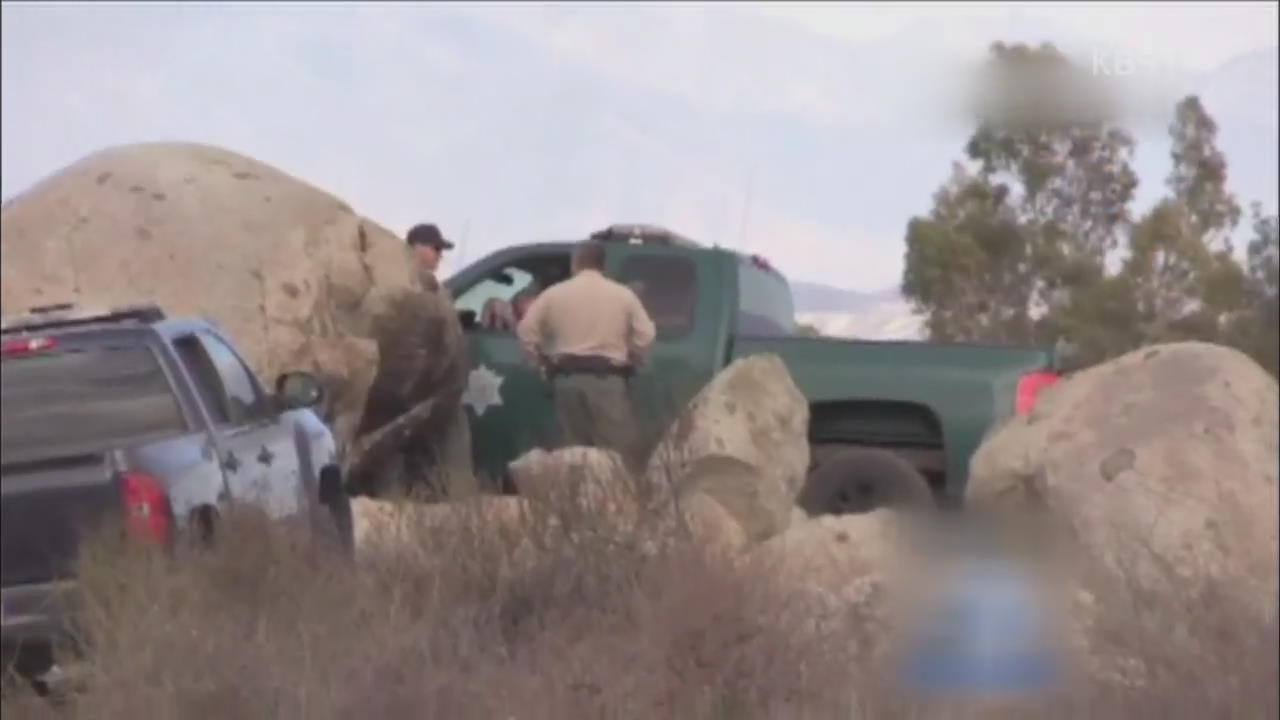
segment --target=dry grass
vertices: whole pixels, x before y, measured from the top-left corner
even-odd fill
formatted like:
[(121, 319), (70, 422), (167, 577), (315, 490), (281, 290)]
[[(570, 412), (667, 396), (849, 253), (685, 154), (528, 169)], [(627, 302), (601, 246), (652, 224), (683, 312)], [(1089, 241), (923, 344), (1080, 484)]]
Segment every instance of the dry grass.
[[(770, 596), (693, 548), (651, 553), (625, 537), (606, 538), (603, 525), (575, 525), (564, 518), (530, 517), (523, 528), (484, 527), (479, 517), (440, 527), (418, 527), (415, 547), (353, 564), (321, 551), (307, 540), (243, 511), (223, 519), (218, 546), (209, 551), (185, 550), (171, 559), (102, 540), (86, 548), (82, 572), (86, 596), (85, 641), (93, 650), (88, 685), (62, 712), (77, 718), (440, 718), (831, 717), (849, 697), (839, 682), (847, 666), (833, 637), (829, 652), (790, 641), (785, 608), (770, 605)], [(26, 698), (7, 699), (6, 719), (31, 709)]]
[[(530, 515), (517, 526), (496, 526), (479, 515), (414, 529), (412, 547), (364, 559), (356, 566), (290, 531), (243, 510), (224, 518), (218, 544), (212, 550), (182, 549), (172, 559), (103, 539), (85, 547), (82, 576), (86, 597), (84, 640), (91, 649), (87, 686), (59, 709), (20, 693), (5, 698), (4, 718), (60, 715), (77, 718), (362, 718), (546, 718), (764, 718), (973, 717), (960, 705), (927, 706), (894, 693), (873, 670), (859, 667), (855, 627), (842, 627), (839, 617), (815, 633), (812, 609), (767, 578), (734, 569), (725, 559), (682, 542), (655, 547), (584, 514)], [(1124, 613), (1108, 614), (1110, 646), (1146, 658), (1149, 678), (1145, 688), (1089, 686), (1023, 717), (1275, 717), (1276, 628), (1241, 627), (1224, 608), (1203, 607), (1216, 618), (1216, 646), (1196, 645), (1194, 653)]]

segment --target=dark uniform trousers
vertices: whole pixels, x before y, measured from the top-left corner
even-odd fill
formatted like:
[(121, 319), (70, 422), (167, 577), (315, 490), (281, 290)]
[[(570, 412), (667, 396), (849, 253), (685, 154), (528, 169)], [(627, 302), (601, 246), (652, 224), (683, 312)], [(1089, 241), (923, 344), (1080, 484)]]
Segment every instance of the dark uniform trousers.
[(564, 433), (564, 441), (567, 446), (590, 446), (615, 450), (629, 466), (634, 467), (638, 439), (628, 390), (627, 371), (618, 368), (609, 371), (573, 369), (571, 360), (552, 367), (553, 394), (559, 422)]

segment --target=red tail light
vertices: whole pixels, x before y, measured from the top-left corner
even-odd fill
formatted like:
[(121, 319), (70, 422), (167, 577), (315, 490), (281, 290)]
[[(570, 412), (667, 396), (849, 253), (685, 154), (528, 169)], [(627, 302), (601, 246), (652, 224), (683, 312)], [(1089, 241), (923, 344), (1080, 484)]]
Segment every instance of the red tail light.
[(120, 489), (125, 510), (125, 523), (127, 532), (132, 536), (163, 544), (169, 541), (172, 530), (172, 512), (167, 493), (162, 484), (156, 479), (150, 476), (138, 473), (123, 473), (120, 482)]
[(1022, 415), (1029, 413), (1034, 407), (1041, 391), (1057, 382), (1059, 377), (1056, 373), (1049, 371), (1038, 371), (1025, 374), (1020, 378), (1016, 387), (1015, 400), (1015, 414)]
[(30, 354), (52, 349), (55, 344), (53, 338), (40, 337), (38, 338), (24, 338), (4, 341), (0, 349), (0, 355), (7, 357), (10, 356)]

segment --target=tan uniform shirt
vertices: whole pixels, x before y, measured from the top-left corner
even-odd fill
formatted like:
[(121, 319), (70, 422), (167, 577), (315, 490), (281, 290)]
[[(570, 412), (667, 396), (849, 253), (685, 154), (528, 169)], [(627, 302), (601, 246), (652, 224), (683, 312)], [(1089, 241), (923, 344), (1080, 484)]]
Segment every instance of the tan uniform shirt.
[(517, 328), (517, 334), (524, 350), (534, 361), (541, 357), (552, 358), (562, 355), (606, 357), (621, 365), (630, 364), (641, 365), (655, 337), (655, 327), (636, 294), (625, 286), (607, 278), (598, 271), (586, 270), (542, 292), (530, 306)]

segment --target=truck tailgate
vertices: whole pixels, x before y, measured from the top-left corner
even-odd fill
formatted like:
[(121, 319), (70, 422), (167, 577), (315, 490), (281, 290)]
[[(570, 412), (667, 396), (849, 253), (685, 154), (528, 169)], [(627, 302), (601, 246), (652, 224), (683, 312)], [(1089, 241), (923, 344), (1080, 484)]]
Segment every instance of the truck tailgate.
[[(890, 403), (926, 409), (942, 433), (941, 444), (946, 456), (945, 483), (950, 501), (960, 502), (967, 481), (969, 460), (989, 430), (1017, 412), (1021, 383), (1053, 369), (1052, 352), (1034, 348), (994, 345), (840, 340), (827, 338), (742, 338), (735, 341), (733, 352), (735, 358), (758, 353), (775, 353), (785, 362), (800, 390), (812, 405), (866, 401), (873, 404)], [(884, 431), (890, 444), (914, 444), (937, 434), (927, 423), (911, 422), (907, 428), (894, 427), (891, 412), (885, 417), (871, 416), (869, 426), (856, 428), (854, 434), (866, 440)], [(920, 439), (905, 431), (913, 426), (926, 430)]]
[(0, 370), (0, 416), (0, 482), (3, 528), (3, 587), (72, 576), (77, 546), (86, 530), (113, 515), (122, 514), (124, 501), (115, 481), (116, 470), (124, 466), (116, 454), (135, 452), (146, 444), (187, 432), (187, 424), (168, 376), (144, 334), (133, 330), (57, 334), (7, 339)]
[(0, 489), (2, 496), (0, 533), (2, 537), (2, 583), (4, 587), (67, 578), (73, 575), (78, 545), (87, 532), (100, 525), (102, 521), (119, 516), (123, 504), (103, 455), (93, 454), (54, 460), (7, 465), (0, 469)]
[(786, 363), (810, 401), (824, 401), (827, 395), (843, 399), (867, 398), (909, 400), (933, 406), (980, 402), (989, 415), (1012, 410), (1015, 384), (1023, 373), (1051, 368), (1052, 353), (1036, 348), (994, 345), (934, 343), (907, 341), (864, 341), (827, 338), (746, 338), (735, 341), (735, 357), (759, 353), (777, 353)]

